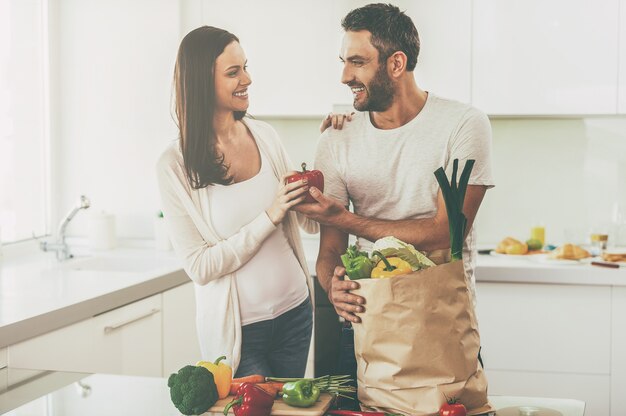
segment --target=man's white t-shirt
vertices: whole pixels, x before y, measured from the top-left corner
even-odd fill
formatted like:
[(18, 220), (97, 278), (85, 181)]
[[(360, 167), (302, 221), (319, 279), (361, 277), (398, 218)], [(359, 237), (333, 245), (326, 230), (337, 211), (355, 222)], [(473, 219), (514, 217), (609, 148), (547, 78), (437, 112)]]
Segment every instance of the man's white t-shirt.
[[(381, 130), (372, 125), (368, 112), (355, 113), (351, 122), (345, 122), (342, 130), (329, 128), (322, 135), (319, 142), (314, 166), (323, 172), (325, 179), (324, 194), (337, 200), (346, 206), (351, 202), (356, 214), (366, 217), (389, 220), (417, 219), (433, 217), (437, 211), (437, 195), (439, 186), (434, 175), (435, 170), (443, 166), (450, 180), (452, 173), (453, 159), (459, 158), (459, 176), (466, 160), (472, 159), (476, 161), (469, 180), (470, 185), (494, 186), (491, 168), (491, 129), (489, 121), (485, 114), (466, 104), (438, 97), (429, 92), (425, 105), (415, 118), (403, 126), (388, 130)], [(476, 253), (475, 234), (473, 226), (465, 242), (463, 255), (466, 277), (474, 284), (474, 271)], [(369, 251), (373, 243), (359, 237), (357, 242), (360, 248)]]

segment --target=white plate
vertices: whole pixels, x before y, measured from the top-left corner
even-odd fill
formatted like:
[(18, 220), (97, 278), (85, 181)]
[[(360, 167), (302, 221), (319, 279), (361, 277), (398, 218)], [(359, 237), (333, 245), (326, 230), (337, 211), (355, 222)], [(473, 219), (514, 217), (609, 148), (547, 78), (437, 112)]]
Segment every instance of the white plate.
[(538, 255), (532, 256), (529, 259), (535, 262), (548, 265), (559, 266), (571, 266), (587, 264), (580, 260), (560, 259), (549, 258), (547, 254)]
[(497, 257), (512, 258), (525, 259), (537, 256), (545, 256), (545, 253), (534, 253), (520, 254), (516, 255), (512, 254), (499, 253), (493, 250), (490, 253), (490, 255)]

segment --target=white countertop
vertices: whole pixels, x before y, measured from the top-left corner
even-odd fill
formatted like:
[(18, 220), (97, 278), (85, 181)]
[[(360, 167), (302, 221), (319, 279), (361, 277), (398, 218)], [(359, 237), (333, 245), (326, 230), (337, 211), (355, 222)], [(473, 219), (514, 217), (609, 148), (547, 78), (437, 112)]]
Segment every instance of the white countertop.
[(123, 248), (76, 258), (62, 263), (57, 262), (52, 253), (38, 252), (0, 260), (0, 347), (8, 345), (85, 319), (175, 287), (188, 281), (188, 277), (182, 269), (181, 263), (172, 252), (161, 252), (147, 248)]
[[(189, 281), (173, 251), (165, 252), (145, 248), (123, 248), (105, 252), (91, 253), (95, 258), (76, 258), (64, 263), (57, 263), (53, 254), (36, 251), (0, 261), (0, 347), (8, 345), (82, 320), (172, 288)], [(476, 278), (478, 282), (525, 283), (584, 285), (626, 286), (626, 268), (609, 269), (583, 264), (542, 264), (525, 257), (498, 257), (480, 254), (477, 259)], [(303, 242), (310, 272), (315, 274), (315, 262), (318, 251), (318, 239), (306, 236)]]

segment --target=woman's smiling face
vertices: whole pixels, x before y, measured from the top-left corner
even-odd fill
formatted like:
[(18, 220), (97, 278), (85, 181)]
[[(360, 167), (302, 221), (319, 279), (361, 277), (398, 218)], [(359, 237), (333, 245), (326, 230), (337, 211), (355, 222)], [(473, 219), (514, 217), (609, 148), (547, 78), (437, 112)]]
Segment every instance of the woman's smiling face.
[(214, 68), (215, 76), (215, 92), (216, 112), (246, 111), (249, 105), (248, 96), (248, 87), (251, 83), (251, 78), (247, 71), (247, 62), (245, 54), (242, 48), (238, 42), (231, 42), (216, 59)]

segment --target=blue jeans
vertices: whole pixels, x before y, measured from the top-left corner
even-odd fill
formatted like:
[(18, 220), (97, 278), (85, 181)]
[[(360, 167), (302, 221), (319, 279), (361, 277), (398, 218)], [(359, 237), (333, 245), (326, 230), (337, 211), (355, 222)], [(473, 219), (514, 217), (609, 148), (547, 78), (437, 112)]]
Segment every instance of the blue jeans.
[(274, 319), (259, 322), (243, 326), (242, 334), (241, 360), (235, 375), (236, 378), (254, 374), (259, 374), (269, 377), (282, 377), (287, 378), (304, 377), (312, 334), (312, 307), (310, 296), (305, 302)]
[[(343, 326), (340, 343), (340, 350), (338, 364), (338, 374), (347, 375), (355, 382), (350, 384), (357, 388), (357, 364), (355, 356), (354, 343), (354, 332), (351, 324), (346, 321)], [(360, 410), (357, 393), (352, 394), (346, 394), (354, 399), (352, 400), (340, 397), (336, 406), (340, 409), (353, 410)]]

